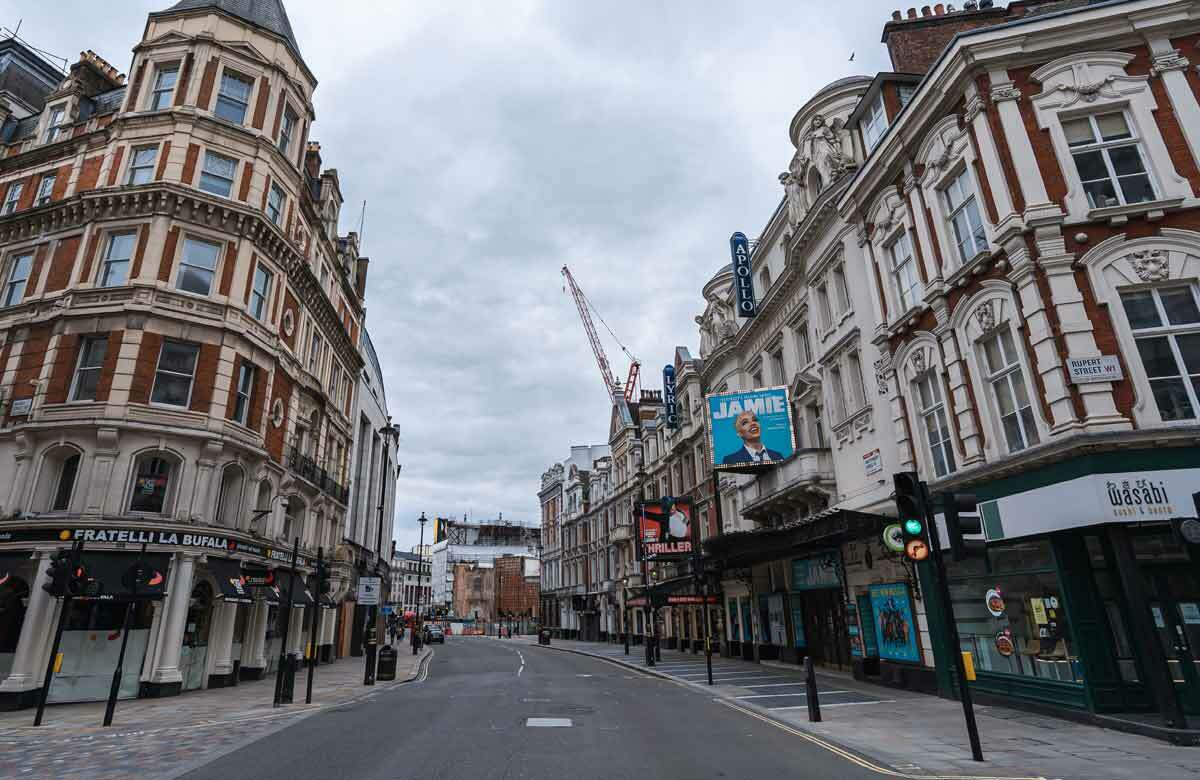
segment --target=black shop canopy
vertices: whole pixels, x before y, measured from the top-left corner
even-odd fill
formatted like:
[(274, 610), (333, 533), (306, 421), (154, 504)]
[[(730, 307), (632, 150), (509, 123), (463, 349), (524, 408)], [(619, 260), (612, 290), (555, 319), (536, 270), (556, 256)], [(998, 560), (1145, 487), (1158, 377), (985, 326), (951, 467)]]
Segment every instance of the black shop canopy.
[(223, 600), (229, 603), (246, 604), (251, 604), (253, 600), (250, 588), (244, 584), (239, 561), (227, 559), (216, 558), (209, 556), (207, 563), (208, 568), (215, 580)]
[[(103, 600), (161, 600), (166, 592), (167, 575), (170, 555), (164, 553), (104, 552), (91, 552), (84, 550), (81, 556), (81, 563), (89, 580), (95, 580), (96, 595), (88, 597)], [(132, 569), (139, 560), (146, 571), (146, 583), (138, 587), (135, 592), (132, 588)]]
[(724, 534), (711, 538), (704, 543), (704, 552), (722, 568), (743, 568), (756, 564), (810, 553), (818, 548), (881, 535), (884, 528), (896, 520), (886, 516), (841, 509), (830, 509), (778, 527)]
[(275, 605), (286, 601), (291, 587), (292, 578), (295, 577), (294, 589), (292, 593), (293, 607), (306, 607), (316, 603), (307, 587), (303, 574), (294, 574), (290, 572), (276, 570), (276, 585), (266, 589), (268, 596), (268, 603)]
[[(0, 553), (0, 587), (12, 582), (21, 568), (30, 561), (31, 554), (28, 550), (24, 552)], [(34, 586), (37, 583), (27, 582), (30, 587)]]

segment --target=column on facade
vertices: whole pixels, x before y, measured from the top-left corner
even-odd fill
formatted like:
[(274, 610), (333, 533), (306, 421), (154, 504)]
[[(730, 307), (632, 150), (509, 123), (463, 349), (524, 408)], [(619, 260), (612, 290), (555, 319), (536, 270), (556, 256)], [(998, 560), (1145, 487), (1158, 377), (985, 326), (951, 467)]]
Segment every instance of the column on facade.
[(955, 333), (944, 316), (944, 310), (937, 310), (939, 320), (933, 332), (940, 344), (953, 406), (953, 413), (957, 420), (963, 451), (962, 465), (965, 467), (983, 462), (983, 444), (971, 395), (967, 365), (959, 347)]
[(217, 601), (213, 607), (213, 614), (209, 640), (210, 674), (218, 676), (228, 675), (233, 671), (232, 648), (233, 636), (237, 612), (239, 604), (223, 601)]
[(249, 607), (251, 611), (248, 621), (246, 642), (243, 651), (242, 667), (252, 669), (265, 669), (267, 665), (265, 657), (269, 607), (266, 601), (259, 600)]
[(1160, 77), (1172, 107), (1179, 120), (1179, 126), (1187, 143), (1193, 159), (1200, 160), (1200, 105), (1187, 80), (1186, 74), (1190, 66), (1190, 60), (1173, 46), (1167, 37), (1155, 36), (1148, 39), (1152, 58), (1151, 77)]
[(189, 605), (195, 565), (198, 555), (191, 553), (176, 553), (172, 568), (173, 575), (160, 619), (161, 623), (154, 665), (150, 674), (149, 683), (157, 685), (170, 685), (182, 682), (180, 663), (183, 636)]
[(1004, 135), (1004, 143), (1012, 158), (1018, 185), (1024, 198), (1025, 206), (1024, 220), (1027, 224), (1033, 218), (1047, 214), (1061, 214), (1061, 208), (1051, 201), (1042, 178), (1040, 169), (1017, 102), (1021, 95), (1020, 91), (1012, 82), (1005, 69), (988, 72), (992, 86), (990, 98), (995, 105)]
[(981, 162), (990, 187), (997, 218), (996, 229), (997, 235), (1002, 237), (1011, 229), (1021, 229), (1021, 215), (1017, 213), (1007, 180), (1001, 165), (998, 147), (987, 118), (987, 96), (980, 95), (975, 82), (970, 82), (965, 93), (966, 99), (965, 119), (972, 129), (976, 145), (976, 153)]
[[(91, 461), (91, 475), (86, 488), (86, 499), (82, 514), (99, 516), (105, 514), (107, 498), (114, 482), (114, 469), (120, 455), (118, 430), (114, 428), (99, 428), (96, 433), (96, 446)], [(120, 485), (118, 485), (117, 496), (121, 495)], [(126, 507), (117, 507), (118, 512)]]
[(322, 646), (332, 645), (334, 642), (334, 636), (336, 624), (336, 610), (323, 607), (320, 611), (318, 639), (318, 644)]
[(189, 518), (195, 522), (212, 522), (216, 519), (211, 515), (215, 510), (214, 486), (220, 479), (214, 479), (223, 447), (220, 441), (210, 441), (205, 443), (201, 455), (197, 460), (197, 472), (194, 490), (190, 503)]
[(12, 481), (9, 487), (7, 500), (4, 505), (0, 506), (0, 514), (7, 515), (24, 509), (22, 505), (30, 480), (28, 473), (32, 463), (32, 450), (28, 436), (22, 432), (16, 434), (15, 441), (17, 447), (14, 456), (15, 463), (12, 474)]
[(9, 675), (0, 684), (0, 694), (11, 694), (34, 690), (40, 687), (49, 651), (52, 627), (56, 625), (61, 602), (50, 595), (40, 586), (45, 582), (50, 563), (49, 555), (39, 550), (35, 577), (30, 584), (29, 599)]
[(888, 400), (891, 413), (901, 471), (912, 471), (917, 469), (917, 465), (913, 461), (913, 444), (912, 437), (905, 412), (905, 403), (900, 392), (900, 388), (903, 382), (903, 367), (892, 366), (888, 372)]
[(1015, 236), (1004, 245), (1011, 267), (1008, 276), (1015, 286), (1025, 323), (1035, 369), (1041, 377), (1051, 416), (1049, 422), (1052, 432), (1057, 433), (1080, 427), (1069, 389), (1063, 364), (1047, 311), (1047, 307), (1037, 283), (1037, 271), (1023, 236)]

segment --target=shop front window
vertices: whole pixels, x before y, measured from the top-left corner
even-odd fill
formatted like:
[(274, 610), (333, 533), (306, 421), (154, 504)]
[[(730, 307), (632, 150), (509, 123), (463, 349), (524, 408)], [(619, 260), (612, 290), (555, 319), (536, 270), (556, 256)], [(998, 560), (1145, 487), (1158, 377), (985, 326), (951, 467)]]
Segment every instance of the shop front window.
[(1083, 673), (1068, 623), (1066, 610), (1049, 540), (1034, 540), (990, 547), (987, 560), (978, 558), (956, 564), (950, 574), (950, 590), (962, 650), (971, 653), (977, 671), (1014, 675), (1070, 683), (1083, 683)]

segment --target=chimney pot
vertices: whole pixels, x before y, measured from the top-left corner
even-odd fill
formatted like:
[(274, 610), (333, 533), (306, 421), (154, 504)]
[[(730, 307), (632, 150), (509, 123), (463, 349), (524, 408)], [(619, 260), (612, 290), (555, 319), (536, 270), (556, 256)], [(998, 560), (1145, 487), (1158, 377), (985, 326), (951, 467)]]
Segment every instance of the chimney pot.
[(892, 13), (892, 21), (900, 21), (902, 18), (902, 13), (898, 10), (894, 10)]
[(927, 17), (932, 15), (931, 8), (928, 6), (921, 6), (921, 17)]
[(941, 3), (939, 3), (934, 6), (934, 14), (939, 16), (945, 14), (945, 6)]
[(907, 19), (913, 19), (917, 18), (917, 12), (915, 8), (908, 8), (907, 11)]

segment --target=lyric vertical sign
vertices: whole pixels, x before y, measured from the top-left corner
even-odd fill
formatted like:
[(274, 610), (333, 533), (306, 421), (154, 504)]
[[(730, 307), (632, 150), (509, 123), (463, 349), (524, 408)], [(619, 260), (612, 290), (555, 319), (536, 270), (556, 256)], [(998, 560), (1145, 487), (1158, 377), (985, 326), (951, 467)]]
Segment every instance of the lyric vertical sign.
[(735, 232), (730, 239), (730, 244), (736, 294), (737, 316), (743, 318), (753, 318), (757, 312), (756, 301), (753, 287), (752, 272), (749, 241), (743, 233)]

